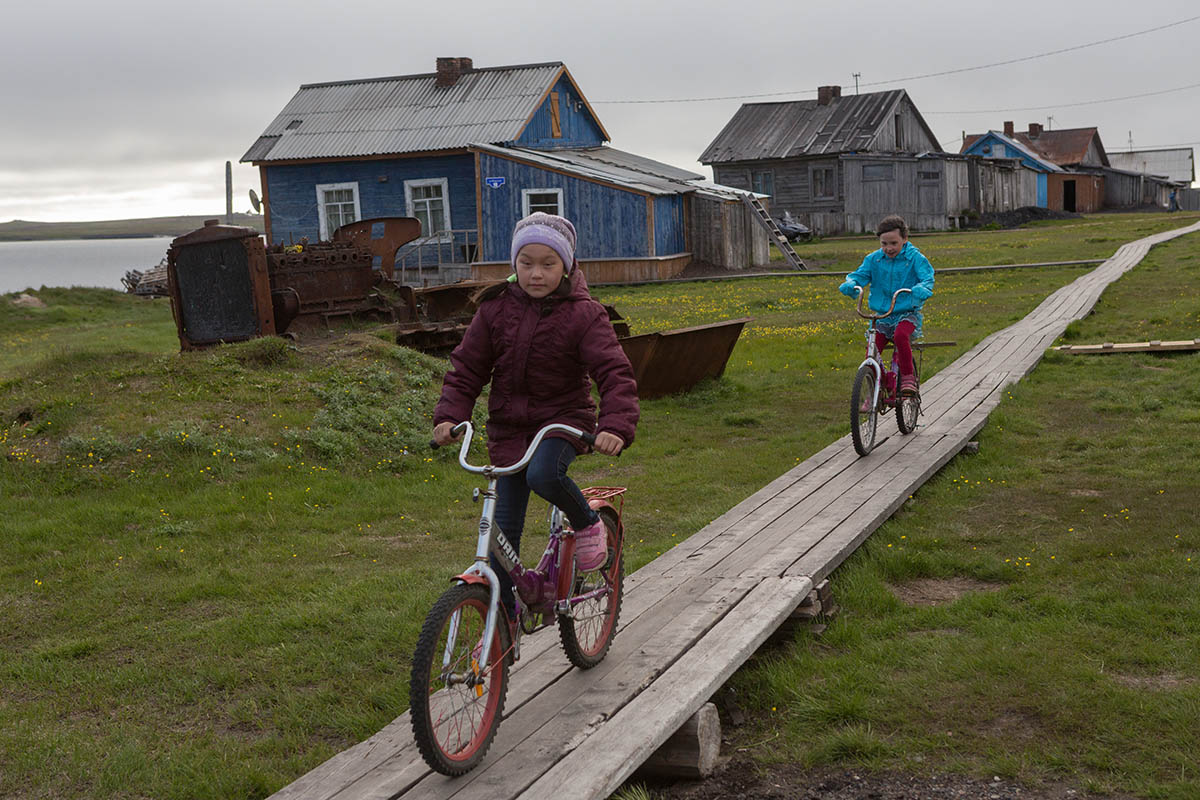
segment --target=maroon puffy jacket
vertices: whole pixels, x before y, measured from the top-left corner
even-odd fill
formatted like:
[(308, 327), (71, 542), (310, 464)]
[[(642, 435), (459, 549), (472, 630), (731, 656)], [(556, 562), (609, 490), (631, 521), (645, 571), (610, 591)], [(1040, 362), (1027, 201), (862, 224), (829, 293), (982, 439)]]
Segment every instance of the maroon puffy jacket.
[[(611, 432), (631, 445), (640, 413), (636, 384), (631, 365), (617, 339), (605, 308), (590, 296), (582, 271), (576, 268), (564, 288), (543, 299), (532, 298), (515, 283), (508, 283), (498, 296), (481, 303), (462, 340), (450, 356), (451, 368), (444, 378), (442, 392), (434, 414), (434, 424), (467, 420), (484, 385), (491, 381), (487, 427), (489, 457), (493, 464), (504, 466), (517, 462), (538, 430), (551, 422), (568, 424), (589, 432)], [(589, 376), (598, 386), (601, 401), (598, 421)]]

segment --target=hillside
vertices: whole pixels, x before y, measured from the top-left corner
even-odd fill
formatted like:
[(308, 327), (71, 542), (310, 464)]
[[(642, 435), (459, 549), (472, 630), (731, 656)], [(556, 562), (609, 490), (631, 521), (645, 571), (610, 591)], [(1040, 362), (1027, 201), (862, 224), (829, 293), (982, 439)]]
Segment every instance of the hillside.
[[(224, 220), (223, 214), (175, 216), (137, 219), (78, 222), (41, 222), (17, 220), (0, 224), (0, 241), (20, 241), (58, 239), (127, 238), (159, 236), (178, 236), (203, 226), (205, 220), (216, 218)], [(233, 214), (229, 224), (251, 227), (261, 232), (263, 228), (263, 216), (251, 214)]]

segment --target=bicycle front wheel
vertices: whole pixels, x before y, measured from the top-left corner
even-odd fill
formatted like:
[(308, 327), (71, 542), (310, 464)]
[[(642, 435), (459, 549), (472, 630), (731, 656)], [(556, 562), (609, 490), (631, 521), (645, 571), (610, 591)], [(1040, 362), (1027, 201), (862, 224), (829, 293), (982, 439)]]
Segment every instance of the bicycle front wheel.
[(611, 508), (600, 508), (598, 512), (606, 528), (608, 543), (608, 559), (594, 571), (577, 573), (572, 584), (569, 612), (557, 616), (561, 642), (570, 663), (582, 669), (597, 666), (604, 658), (614, 637), (622, 601), (623, 577), (622, 534), (617, 515)]
[(426, 763), (437, 772), (451, 776), (460, 775), (474, 768), (482, 759), (489, 747), (499, 723), (507, 690), (509, 633), (503, 612), (499, 614), (496, 634), (486, 657), (482, 653), (482, 642), (490, 599), (488, 587), (476, 584), (459, 584), (446, 591), (430, 611), (419, 635), (413, 661), (410, 682), (411, 719), (415, 740)]
[(874, 370), (870, 364), (864, 364), (858, 371), (855, 377), (851, 393), (850, 408), (851, 435), (854, 447), (860, 456), (865, 456), (872, 450), (875, 442), (878, 415), (874, 403), (877, 378)]

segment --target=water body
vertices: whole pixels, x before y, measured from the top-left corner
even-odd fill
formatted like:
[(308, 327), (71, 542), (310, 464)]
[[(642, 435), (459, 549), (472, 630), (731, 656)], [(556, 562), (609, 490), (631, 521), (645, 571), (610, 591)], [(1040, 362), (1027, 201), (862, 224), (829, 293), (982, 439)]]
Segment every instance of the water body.
[(159, 264), (171, 242), (171, 237), (0, 242), (0, 294), (47, 287), (102, 287), (125, 291), (121, 279), (127, 271), (135, 269), (145, 271)]

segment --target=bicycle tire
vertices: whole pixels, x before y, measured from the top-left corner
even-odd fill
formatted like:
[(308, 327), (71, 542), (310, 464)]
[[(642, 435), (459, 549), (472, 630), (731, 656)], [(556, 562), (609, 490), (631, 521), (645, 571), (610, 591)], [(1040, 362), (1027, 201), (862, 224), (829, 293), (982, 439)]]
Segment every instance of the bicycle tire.
[(865, 412), (862, 407), (863, 401), (873, 403), (875, 394), (876, 376), (874, 369), (870, 364), (863, 364), (856, 374), (852, 388), (850, 402), (850, 423), (852, 439), (855, 450), (861, 456), (866, 456), (873, 448), (875, 441), (878, 415), (873, 405)]
[[(898, 394), (896, 409), (897, 424), (901, 434), (906, 435), (913, 433), (918, 428), (918, 421), (921, 411), (921, 398), (918, 390), (917, 394), (906, 396)], [(914, 370), (919, 384), (920, 372), (918, 363), (914, 361)]]
[(579, 669), (589, 669), (599, 664), (607, 654), (615, 634), (620, 611), (623, 592), (623, 534), (616, 514), (610, 507), (597, 510), (607, 529), (609, 557), (597, 570), (577, 574), (572, 584), (571, 597), (597, 591), (604, 585), (610, 590), (604, 596), (571, 605), (571, 613), (557, 615), (561, 643), (569, 661)]
[[(444, 592), (427, 615), (414, 652), (410, 682), (411, 719), (414, 736), (422, 757), (431, 768), (444, 775), (457, 776), (472, 770), (484, 757), (499, 725), (507, 690), (509, 634), (504, 612), (500, 611), (488, 662), (481, 670), (477, 658), (490, 600), (489, 587), (478, 584), (459, 584)], [(450, 624), (456, 613), (459, 619), (457, 634), (447, 648)], [(448, 651), (449, 667), (442, 667)]]

